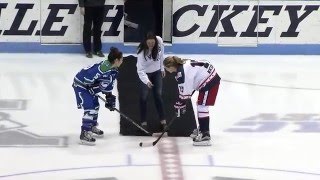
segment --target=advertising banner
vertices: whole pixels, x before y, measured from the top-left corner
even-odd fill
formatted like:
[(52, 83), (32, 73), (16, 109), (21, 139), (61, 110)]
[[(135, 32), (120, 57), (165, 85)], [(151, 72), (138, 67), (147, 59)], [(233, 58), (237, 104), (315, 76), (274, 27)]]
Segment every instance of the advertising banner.
[(175, 0), (173, 7), (173, 42), (178, 43), (192, 43), (237, 44), (298, 44), (315, 44), (320, 42), (320, 37), (316, 35), (320, 30), (320, 21), (319, 2), (315, 1), (258, 1), (232, 1), (192, 0)]
[[(44, 44), (57, 43), (69, 44), (70, 43), (82, 43), (82, 32), (83, 18), (79, 11), (78, 0), (67, 1), (61, 0), (46, 0), (42, 1), (38, 0), (4, 0), (0, 2), (0, 42), (40, 42)], [(123, 0), (108, 0), (105, 6), (106, 14), (102, 30), (102, 40), (108, 42), (123, 42)]]

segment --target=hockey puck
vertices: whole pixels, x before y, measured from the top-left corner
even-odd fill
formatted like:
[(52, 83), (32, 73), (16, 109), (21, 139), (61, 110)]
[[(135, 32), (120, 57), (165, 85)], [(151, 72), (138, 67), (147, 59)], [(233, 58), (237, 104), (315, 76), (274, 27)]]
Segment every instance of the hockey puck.
[(143, 143), (141, 142), (140, 141), (139, 146), (142, 147)]

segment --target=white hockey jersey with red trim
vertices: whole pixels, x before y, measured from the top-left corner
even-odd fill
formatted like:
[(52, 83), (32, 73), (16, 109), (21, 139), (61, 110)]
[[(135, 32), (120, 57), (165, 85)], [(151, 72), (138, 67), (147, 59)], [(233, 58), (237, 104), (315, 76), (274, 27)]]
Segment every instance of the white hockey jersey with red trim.
[(178, 82), (179, 99), (190, 99), (194, 91), (204, 90), (208, 89), (220, 81), (220, 78), (215, 69), (213, 65), (206, 61), (201, 61), (187, 60), (186, 63), (181, 66), (180, 65), (177, 69), (176, 79)]

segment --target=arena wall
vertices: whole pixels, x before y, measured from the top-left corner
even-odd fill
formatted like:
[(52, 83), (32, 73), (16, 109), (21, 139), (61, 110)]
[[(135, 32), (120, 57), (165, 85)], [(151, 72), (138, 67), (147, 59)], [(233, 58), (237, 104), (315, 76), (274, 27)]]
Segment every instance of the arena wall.
[[(222, 0), (218, 1), (208, 0), (174, 0), (172, 16), (165, 15), (165, 18), (172, 18), (172, 44), (166, 45), (166, 53), (217, 54), (320, 54), (320, 14), (319, 8), (320, 1), (234, 1)], [(48, 52), (79, 53), (83, 51), (81, 46), (82, 36), (82, 21), (77, 0), (1, 0), (0, 5), (0, 52)], [(117, 46), (127, 53), (135, 53), (136, 45), (127, 45), (124, 41), (124, 33), (123, 0), (108, 0), (106, 6), (106, 15), (103, 27), (102, 38), (105, 51), (111, 46)]]

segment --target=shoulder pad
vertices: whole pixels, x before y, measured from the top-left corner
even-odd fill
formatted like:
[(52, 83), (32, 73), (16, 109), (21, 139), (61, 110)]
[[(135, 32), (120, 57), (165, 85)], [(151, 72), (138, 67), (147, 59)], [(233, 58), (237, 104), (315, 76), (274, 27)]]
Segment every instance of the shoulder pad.
[(101, 72), (106, 72), (110, 70), (112, 65), (110, 63), (108, 60), (104, 60), (100, 65), (99, 69), (100, 69)]

